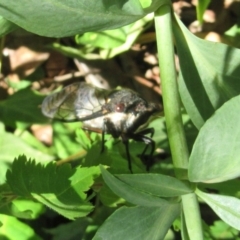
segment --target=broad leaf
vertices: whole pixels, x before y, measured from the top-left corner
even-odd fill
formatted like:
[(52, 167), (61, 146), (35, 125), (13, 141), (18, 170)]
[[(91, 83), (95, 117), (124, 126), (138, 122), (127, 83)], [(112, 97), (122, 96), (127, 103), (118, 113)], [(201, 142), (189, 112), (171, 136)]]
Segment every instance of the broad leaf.
[(96, 1), (94, 0), (69, 1), (65, 0), (47, 0), (37, 1), (19, 0), (16, 5), (16, 1), (10, 1), (0, 0), (0, 15), (1, 15), (8, 20), (29, 31), (40, 35), (52, 37), (59, 37), (75, 35), (75, 34), (93, 31), (100, 31), (117, 28), (131, 23), (143, 17), (147, 14), (154, 11), (163, 4), (169, 1), (164, 0), (160, 1), (158, 0), (153, 0), (150, 5), (146, 6), (138, 0), (126, 0), (122, 1), (114, 0), (107, 1), (101, 0)]
[(231, 226), (238, 230), (240, 230), (240, 200), (234, 197), (225, 196), (214, 194), (208, 194), (201, 191), (197, 189), (196, 194), (206, 202), (222, 220)]
[(146, 239), (156, 240), (163, 239), (170, 227), (175, 218), (180, 215), (180, 205), (178, 204), (169, 205), (155, 208), (156, 207), (144, 207), (140, 206), (128, 208), (129, 207), (123, 207), (114, 212), (104, 223), (97, 232), (93, 239), (94, 240), (98, 240), (102, 239), (107, 240), (116, 240), (129, 239), (133, 240)]
[(150, 174), (126, 174), (116, 175), (116, 177), (124, 183), (132, 187), (137, 190), (160, 197), (174, 197), (183, 195), (189, 193), (193, 191), (187, 184), (182, 182), (176, 178), (160, 174), (154, 174), (148, 173)]
[(103, 178), (105, 182), (112, 191), (117, 195), (123, 198), (129, 202), (137, 205), (144, 206), (157, 206), (162, 207), (160, 206), (168, 205), (167, 201), (156, 196), (144, 192), (134, 188), (123, 182), (118, 179), (112, 175), (101, 166), (101, 170)]
[(0, 37), (1, 37), (18, 28), (18, 26), (2, 17), (1, 15), (0, 18)]
[(195, 182), (207, 182), (209, 183), (220, 182), (235, 178), (240, 176), (240, 136), (239, 132), (240, 126), (239, 116), (240, 106), (240, 96), (233, 98), (227, 102), (219, 109), (216, 112), (204, 125), (201, 129), (193, 147), (189, 162), (189, 180)]
[(203, 40), (195, 36), (187, 30), (185, 26), (177, 19), (174, 23), (173, 27), (176, 44), (180, 62), (180, 72), (179, 87), (182, 101), (188, 113), (196, 127), (200, 129), (204, 123), (214, 112), (218, 108), (225, 102), (240, 93), (240, 50), (220, 43), (216, 43)]
[(98, 167), (72, 169), (67, 163), (57, 168), (54, 163), (50, 163), (45, 166), (38, 164), (32, 161), (27, 161), (25, 157), (21, 157), (13, 162), (12, 170), (7, 172), (7, 182), (11, 187), (14, 193), (21, 196), (28, 197), (32, 196), (33, 197), (42, 203), (53, 209), (67, 218), (74, 219), (78, 217), (85, 216), (92, 210), (92, 206), (86, 199), (87, 196), (85, 192), (90, 188), (93, 183), (93, 180), (99, 173)]

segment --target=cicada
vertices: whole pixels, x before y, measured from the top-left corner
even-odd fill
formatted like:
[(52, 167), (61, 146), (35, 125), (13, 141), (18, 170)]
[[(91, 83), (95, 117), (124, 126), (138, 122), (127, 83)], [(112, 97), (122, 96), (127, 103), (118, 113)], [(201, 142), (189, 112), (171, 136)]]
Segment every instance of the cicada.
[[(83, 129), (103, 134), (102, 135), (102, 152), (104, 148), (104, 138), (105, 134), (111, 134), (113, 138), (121, 138), (125, 146), (127, 157), (129, 170), (132, 172), (131, 160), (129, 150), (129, 139), (144, 142), (146, 146), (140, 156), (144, 156), (148, 146), (151, 146), (150, 155), (153, 155), (155, 147), (155, 143), (152, 138), (155, 129), (149, 128), (142, 130), (144, 126), (148, 122), (149, 118), (160, 111), (160, 106), (155, 103), (149, 103), (139, 96), (139, 94), (129, 89), (123, 89), (109, 90), (98, 88), (86, 83), (82, 82), (80, 83), (74, 83), (64, 88), (60, 91), (46, 97), (42, 104), (42, 112), (45, 116), (67, 122), (81, 121)], [(145, 135), (150, 134), (150, 137)]]

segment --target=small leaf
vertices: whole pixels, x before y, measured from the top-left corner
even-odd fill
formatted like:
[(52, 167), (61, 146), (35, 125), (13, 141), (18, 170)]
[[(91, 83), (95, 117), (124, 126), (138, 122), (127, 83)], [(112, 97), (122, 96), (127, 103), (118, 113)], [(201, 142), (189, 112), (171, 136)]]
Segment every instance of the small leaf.
[(70, 165), (66, 164), (59, 167), (56, 167), (55, 163), (50, 163), (45, 166), (37, 164), (33, 161), (27, 161), (25, 157), (23, 156), (15, 160), (12, 166), (12, 170), (7, 172), (7, 182), (10, 186), (15, 194), (26, 197), (32, 196), (39, 201), (66, 217), (72, 219), (87, 215), (92, 209), (92, 205), (85, 200), (87, 196), (85, 192), (90, 188), (93, 183), (93, 179), (99, 174), (99, 167), (85, 168), (80, 168), (74, 169), (70, 168)]
[(202, 1), (198, 1), (197, 6), (197, 18), (200, 23), (201, 25), (203, 21), (203, 15), (209, 4), (211, 0), (200, 0)]
[(225, 196), (214, 194), (208, 194), (201, 191), (197, 189), (196, 194), (206, 202), (221, 219), (229, 225), (238, 230), (240, 230), (240, 200), (234, 197)]
[(144, 192), (134, 188), (125, 183), (121, 181), (117, 178), (112, 175), (101, 166), (101, 170), (103, 178), (105, 182), (112, 191), (117, 195), (123, 198), (129, 202), (137, 205), (144, 206), (159, 206), (168, 205), (167, 201), (158, 197)]
[(59, 158), (62, 159), (66, 158), (83, 150), (80, 144), (76, 141), (76, 137), (75, 133), (76, 129), (80, 128), (80, 124), (78, 122), (72, 123), (65, 123), (57, 121), (55, 121), (52, 126), (53, 126), (53, 132), (54, 136), (53, 140), (53, 144), (56, 149), (56, 153)]
[(5, 132), (3, 123), (0, 123), (0, 176), (0, 184), (4, 183), (5, 182), (5, 178), (6, 172), (9, 168), (12, 162), (15, 157), (24, 154), (30, 158), (35, 158), (37, 162), (47, 162), (53, 159), (53, 157), (38, 150), (30, 146), (20, 138), (11, 133), (7, 132)]
[(148, 173), (150, 174), (126, 174), (116, 175), (116, 177), (124, 183), (125, 183), (137, 190), (160, 197), (174, 197), (183, 195), (194, 191), (188, 186), (179, 180), (175, 178), (168, 176), (160, 174), (154, 174)]
[(170, 227), (175, 218), (180, 215), (180, 204), (173, 204), (169, 205), (155, 208), (156, 207), (144, 207), (140, 206), (134, 207), (123, 207), (115, 211), (104, 223), (97, 232), (93, 239), (94, 240), (98, 240), (102, 239), (107, 240), (116, 240), (129, 239), (133, 240), (146, 239), (156, 240), (163, 239)]
[(215, 239), (238, 239), (238, 233), (239, 233), (236, 229), (229, 227), (229, 225), (222, 221), (218, 220), (219, 221), (215, 221), (213, 226), (210, 226), (211, 237), (212, 235), (214, 238)]
[(41, 238), (37, 235), (36, 234), (33, 229), (26, 224), (20, 221), (14, 217), (2, 214), (0, 214), (0, 223), (2, 223), (2, 226), (0, 226), (0, 233), (1, 239), (13, 239), (24, 240), (28, 239), (41, 240)]
[(228, 101), (220, 108), (214, 114), (204, 125), (201, 129), (193, 147), (189, 162), (189, 180), (195, 182), (204, 182), (213, 183), (225, 181), (240, 176), (240, 146), (239, 148), (240, 136), (239, 132), (240, 126), (239, 116), (240, 108), (240, 96), (237, 96)]
[(8, 206), (8, 210), (9, 208), (10, 210), (9, 214), (11, 214), (16, 217), (24, 219), (34, 219), (38, 218), (40, 214), (42, 214), (45, 209), (43, 205), (42, 204), (35, 201), (24, 199), (18, 198), (12, 201), (10, 206)]

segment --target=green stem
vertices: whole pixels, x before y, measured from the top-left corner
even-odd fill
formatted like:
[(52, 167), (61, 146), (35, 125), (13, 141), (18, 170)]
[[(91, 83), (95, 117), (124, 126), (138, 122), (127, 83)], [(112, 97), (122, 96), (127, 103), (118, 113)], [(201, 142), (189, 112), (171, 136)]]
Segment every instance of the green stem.
[(187, 178), (187, 174), (188, 160), (189, 156), (186, 142), (185, 133), (183, 127), (182, 119), (181, 115), (180, 100), (178, 89), (174, 57), (174, 46), (172, 38), (172, 26), (171, 5), (164, 5), (155, 12), (155, 24), (157, 41), (158, 51), (159, 64), (160, 68), (161, 78), (163, 97), (164, 111), (170, 146), (172, 155), (173, 163), (175, 171), (177, 178), (182, 179)]
[[(182, 179), (187, 179), (187, 172), (189, 155), (183, 126), (180, 106), (181, 106), (176, 74), (174, 56), (174, 46), (172, 36), (172, 16), (170, 2), (168, 4), (164, 5), (155, 12), (155, 23), (158, 51), (159, 63), (163, 96), (163, 100), (165, 117), (169, 140), (175, 172), (177, 178)], [(182, 195), (182, 205), (183, 207), (184, 219), (182, 219), (186, 224), (187, 233), (190, 239), (199, 240), (203, 240), (203, 235), (201, 223), (201, 218), (196, 193)]]
[(195, 193), (191, 193), (182, 196), (182, 200), (183, 212), (186, 225), (187, 231), (189, 238), (189, 239), (198, 240), (202, 240), (204, 239), (203, 235), (201, 218), (200, 214), (199, 205), (196, 194)]

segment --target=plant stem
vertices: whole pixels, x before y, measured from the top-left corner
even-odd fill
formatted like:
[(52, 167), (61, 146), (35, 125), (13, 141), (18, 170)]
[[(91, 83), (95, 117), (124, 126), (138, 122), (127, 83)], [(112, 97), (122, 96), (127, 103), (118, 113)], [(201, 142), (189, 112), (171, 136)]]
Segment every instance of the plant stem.
[[(159, 64), (161, 76), (164, 110), (169, 140), (175, 172), (177, 178), (182, 179), (187, 179), (187, 172), (189, 155), (181, 116), (180, 99), (178, 88), (175, 66), (174, 55), (174, 46), (172, 38), (172, 23), (171, 8), (169, 1), (169, 4), (164, 5), (155, 12), (155, 23), (158, 51)], [(190, 239), (199, 240), (203, 240), (203, 235), (201, 223), (201, 218), (197, 198), (195, 193), (182, 195), (182, 203), (187, 232)]]
[(1, 37), (3, 38), (0, 38), (0, 75), (2, 72), (2, 58), (3, 50), (5, 42), (5, 37)]
[(202, 229), (202, 225), (199, 207), (199, 205), (196, 194), (195, 193), (191, 193), (189, 194), (183, 195), (182, 198), (183, 212), (189, 238), (189, 239), (198, 240), (202, 240), (204, 239)]
[(181, 115), (180, 100), (178, 89), (174, 57), (174, 46), (172, 36), (172, 24), (171, 9), (170, 5), (164, 5), (155, 12), (155, 23), (157, 42), (159, 63), (163, 96), (164, 111), (165, 115), (167, 129), (171, 151), (173, 162), (174, 167), (177, 178), (186, 180), (187, 176), (188, 159), (189, 157), (188, 150), (186, 142), (185, 133), (183, 127), (182, 119)]

